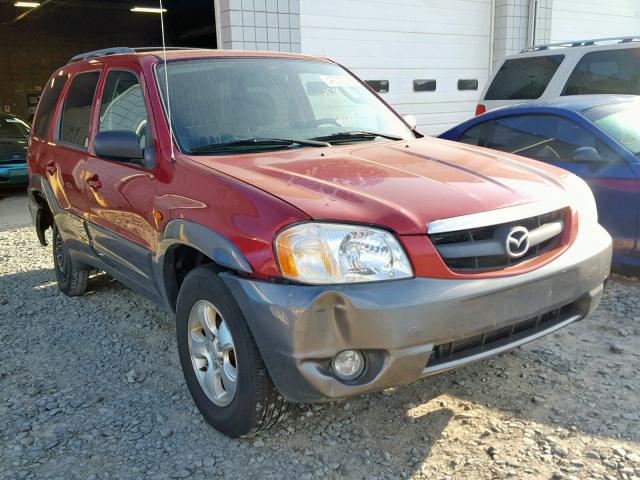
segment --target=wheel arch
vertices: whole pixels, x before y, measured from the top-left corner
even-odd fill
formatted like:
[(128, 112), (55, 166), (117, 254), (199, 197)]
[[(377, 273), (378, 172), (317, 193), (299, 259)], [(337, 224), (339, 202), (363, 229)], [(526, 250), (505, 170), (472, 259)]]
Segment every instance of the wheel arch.
[(58, 207), (48, 182), (40, 177), (40, 175), (34, 174), (30, 179), (29, 186), (27, 190), (28, 196), (28, 204), (31, 216), (36, 232), (38, 240), (42, 246), (47, 246), (45, 234), (46, 230), (52, 227), (54, 222), (54, 212), (58, 210)]
[(175, 312), (178, 293), (183, 280), (190, 271), (203, 264), (214, 264), (218, 271), (231, 271), (246, 274), (252, 273), (252, 268), (242, 253), (232, 242), (222, 235), (202, 225), (183, 219), (170, 220), (164, 230), (155, 261), (159, 284), (162, 288), (167, 306), (171, 311)]

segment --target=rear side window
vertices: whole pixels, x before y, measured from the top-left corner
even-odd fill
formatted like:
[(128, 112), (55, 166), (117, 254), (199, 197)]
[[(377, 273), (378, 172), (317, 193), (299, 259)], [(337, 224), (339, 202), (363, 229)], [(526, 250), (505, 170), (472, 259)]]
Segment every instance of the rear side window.
[(69, 76), (67, 75), (53, 77), (47, 84), (40, 101), (37, 115), (34, 122), (33, 131), (35, 136), (41, 138), (45, 137), (54, 111), (62, 90)]
[(564, 54), (514, 59), (505, 61), (493, 81), (485, 96), (485, 100), (492, 100), (537, 99), (541, 97), (564, 58)]
[(70, 86), (64, 102), (60, 126), (59, 140), (66, 143), (86, 148), (88, 144), (88, 137), (89, 125), (91, 117), (91, 111), (95, 93), (100, 73), (96, 71), (76, 75)]
[(562, 95), (599, 94), (627, 94), (640, 95), (640, 48), (627, 49), (592, 52), (583, 56), (571, 75), (564, 90)]

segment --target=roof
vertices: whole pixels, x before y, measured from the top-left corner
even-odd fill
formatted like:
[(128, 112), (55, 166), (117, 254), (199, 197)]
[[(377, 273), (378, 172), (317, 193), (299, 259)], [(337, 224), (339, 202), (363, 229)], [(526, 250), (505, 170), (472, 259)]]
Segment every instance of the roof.
[[(241, 58), (245, 57), (256, 58), (286, 58), (306, 60), (329, 61), (325, 58), (308, 55), (284, 52), (262, 51), (225, 50), (171, 47), (167, 47), (166, 52), (166, 59), (170, 60), (196, 58)], [(73, 63), (91, 59), (125, 55), (134, 55), (140, 57), (144, 57), (151, 56), (164, 59), (165, 53), (161, 47), (146, 47), (140, 48), (118, 47), (113, 47), (79, 54), (70, 59), (68, 63)]]
[(640, 101), (640, 97), (632, 95), (622, 95), (603, 94), (599, 95), (575, 95), (558, 97), (546, 100), (532, 101), (509, 105), (492, 110), (487, 113), (496, 112), (502, 112), (515, 109), (548, 108), (558, 108), (570, 110), (578, 113), (584, 110), (605, 105), (627, 102)]

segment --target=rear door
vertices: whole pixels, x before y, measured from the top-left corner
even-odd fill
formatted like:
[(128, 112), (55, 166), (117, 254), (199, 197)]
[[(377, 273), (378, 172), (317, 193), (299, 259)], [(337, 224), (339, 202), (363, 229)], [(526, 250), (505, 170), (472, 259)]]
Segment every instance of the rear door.
[(97, 115), (94, 121), (95, 133), (117, 130), (129, 130), (137, 134), (141, 147), (145, 148), (147, 167), (131, 162), (100, 158), (93, 153), (89, 156), (86, 169), (87, 195), (90, 215), (89, 230), (95, 254), (129, 280), (128, 284), (140, 286), (149, 293), (154, 293), (151, 271), (151, 256), (157, 245), (158, 233), (153, 215), (153, 203), (156, 184), (153, 161), (155, 155), (149, 121), (149, 110), (141, 81), (141, 73), (136, 65), (124, 63), (107, 71), (101, 92)]
[(88, 140), (90, 132), (91, 115), (97, 86), (100, 76), (100, 70), (80, 70), (73, 76), (65, 94), (54, 134), (54, 144), (50, 145), (48, 157), (45, 162), (45, 171), (59, 206), (64, 209), (80, 217), (86, 218), (88, 214), (85, 192), (85, 171), (88, 152)]
[[(590, 185), (596, 199), (600, 222), (614, 238), (617, 251), (634, 251), (637, 226), (638, 206), (638, 183), (634, 173), (627, 162), (607, 145), (594, 133), (568, 118), (550, 114), (526, 114), (499, 118), (473, 127), (461, 135), (460, 142), (473, 144), (524, 156), (552, 164), (570, 171), (582, 178)], [(600, 157), (599, 161), (587, 160), (576, 150), (584, 147), (595, 150)]]

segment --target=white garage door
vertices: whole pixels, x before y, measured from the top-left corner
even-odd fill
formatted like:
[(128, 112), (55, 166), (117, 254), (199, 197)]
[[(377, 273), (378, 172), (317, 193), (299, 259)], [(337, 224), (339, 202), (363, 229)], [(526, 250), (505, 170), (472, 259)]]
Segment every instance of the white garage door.
[[(473, 115), (479, 95), (487, 79), (490, 57), (491, 0), (302, 0), (301, 5), (301, 52), (329, 57), (341, 63), (365, 80), (388, 80), (389, 91), (381, 95), (402, 114), (414, 114), (418, 120), (418, 129), (424, 134), (437, 134)], [(436, 80), (436, 91), (414, 91), (414, 80)], [(459, 90), (458, 80), (478, 80), (478, 90)]]

